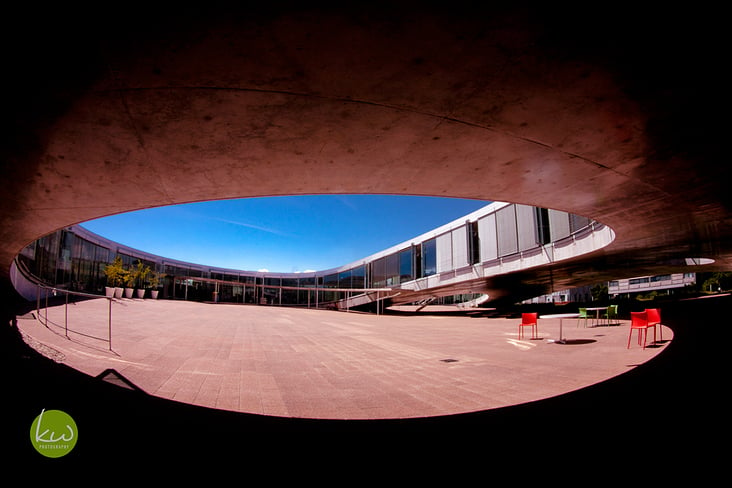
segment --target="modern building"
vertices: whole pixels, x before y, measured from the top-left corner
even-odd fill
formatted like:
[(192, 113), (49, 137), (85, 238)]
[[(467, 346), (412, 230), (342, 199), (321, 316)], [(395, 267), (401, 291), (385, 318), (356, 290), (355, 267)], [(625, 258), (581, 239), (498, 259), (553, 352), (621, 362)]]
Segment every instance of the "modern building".
[(672, 294), (675, 290), (694, 285), (697, 281), (696, 273), (669, 273), (671, 274), (626, 278), (604, 282), (571, 289), (561, 290), (525, 301), (523, 303), (553, 303), (584, 302), (593, 301), (592, 288), (595, 286), (607, 286), (607, 295), (611, 299), (634, 296), (654, 292), (658, 294)]
[[(188, 474), (206, 455), (234, 454), (227, 464), (214, 459), (207, 475), (234, 466), (238, 479), (274, 459), (276, 473), (314, 474), (319, 483), (328, 472), (361, 476), (381, 465), (405, 470), (410, 478), (445, 465), (452, 480), (457, 472), (485, 478), (498, 469), (585, 482), (616, 473), (626, 478), (692, 475), (701, 483), (724, 476), (724, 454), (709, 442), (710, 433), (724, 439), (727, 404), (722, 397), (731, 372), (712, 328), (730, 309), (729, 297), (677, 302), (662, 318), (675, 332), (674, 343), (649, 363), (594, 387), (514, 408), (416, 422), (326, 423), (226, 415), (185, 405), (151, 402), (121, 388), (115, 389), (28, 354), (12, 325), (25, 304), (10, 280), (17, 259), (52, 284), (100, 291), (102, 262), (122, 250), (103, 246), (73, 226), (99, 217), (151, 207), (219, 199), (308, 194), (406, 194), (520, 203), (514, 210), (551, 209), (596, 220), (615, 234), (604, 248), (579, 238), (591, 251), (563, 259), (560, 253), (575, 246), (570, 236), (551, 247), (515, 239), (510, 250), (482, 242), (478, 264), (470, 253), (448, 254), (447, 244), (468, 237), (465, 225), (448, 238), (435, 235), (322, 275), (319, 279), (350, 271), (351, 284), (364, 264), (364, 279), (385, 287), (425, 284), (430, 291), (472, 282), (459, 273), (474, 270), (490, 296), (534, 296), (611, 280), (682, 273), (722, 272), (732, 270), (732, 167), (729, 163), (728, 19), (704, 5), (593, 5), (593, 9), (547, 2), (538, 6), (458, 2), (347, 2), (336, 6), (291, 2), (252, 3), (235, 10), (207, 1), (188, 6), (125, 3), (105, 12), (85, 5), (14, 3), (3, 31), (3, 138), (0, 151), (0, 283), (3, 287), (2, 368), (4, 441), (11, 455), (27, 446), (29, 421), (45, 406), (72, 410), (85, 421), (77, 454), (81, 474), (91, 465), (114, 466), (116, 474), (150, 459), (156, 472)], [(406, 251), (414, 279), (404, 282), (393, 254)], [(35, 470), (5, 457), (8, 471), (18, 465), (24, 477)], [(182, 274), (224, 278), (203, 267)], [(266, 298), (286, 298), (283, 285)], [(306, 470), (292, 467), (306, 456)], [(566, 345), (567, 355), (582, 345)]]
[(653, 292), (668, 292), (696, 284), (696, 273), (673, 273), (671, 274), (637, 277), (618, 280), (613, 280), (608, 283), (608, 295), (613, 296), (643, 294)]
[[(561, 211), (495, 201), (478, 210), (423, 234), (355, 262), (331, 269), (304, 273), (279, 273), (226, 269), (169, 259), (124, 246), (97, 235), (78, 225), (58, 230), (26, 246), (15, 260), (13, 276), (16, 287), (29, 301), (48, 291), (36, 285), (102, 295), (110, 285), (105, 274), (105, 267), (119, 257), (125, 267), (131, 268), (140, 263), (163, 278), (158, 285), (161, 298), (306, 307), (351, 308), (433, 301), (447, 298), (452, 302), (468, 302), (484, 295), (489, 303), (491, 290), (485, 283), (487, 278), (525, 269), (544, 266), (597, 250), (611, 243), (614, 237), (613, 231), (601, 223)], [(530, 288), (514, 290), (509, 299), (515, 302), (531, 293)]]

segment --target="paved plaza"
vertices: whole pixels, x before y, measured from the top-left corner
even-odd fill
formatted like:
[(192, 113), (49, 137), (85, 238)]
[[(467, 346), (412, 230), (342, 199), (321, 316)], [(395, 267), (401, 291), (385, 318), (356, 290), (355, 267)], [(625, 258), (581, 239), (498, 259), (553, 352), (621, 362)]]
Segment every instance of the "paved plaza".
[(634, 335), (628, 350), (628, 320), (588, 328), (574, 319), (564, 319), (563, 334), (568, 343), (559, 344), (559, 319), (539, 319), (539, 338), (518, 339), (518, 319), (459, 316), (447, 314), (415, 315), (383, 315), (304, 309), (159, 300), (122, 299), (112, 302), (111, 345), (109, 339), (108, 300), (99, 299), (41, 309), (41, 316), (56, 325), (42, 326), (34, 311), (18, 318), (18, 326), (26, 342), (48, 357), (95, 377), (111, 369), (148, 394), (179, 402), (225, 410), (281, 417), (324, 419), (380, 419), (426, 417), (480, 411), (552, 397), (623, 374), (662, 352), (674, 334), (664, 326), (660, 343), (642, 350)]

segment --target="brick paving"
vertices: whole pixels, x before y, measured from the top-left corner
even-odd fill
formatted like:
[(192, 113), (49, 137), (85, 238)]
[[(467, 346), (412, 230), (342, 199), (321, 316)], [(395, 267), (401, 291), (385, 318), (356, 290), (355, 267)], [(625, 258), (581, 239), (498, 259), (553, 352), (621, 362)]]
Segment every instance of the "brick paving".
[(179, 402), (225, 410), (270, 416), (315, 419), (383, 419), (428, 417), (480, 411), (544, 399), (583, 388), (634, 369), (664, 351), (674, 333), (664, 326), (662, 343), (643, 349), (637, 345), (635, 334), (628, 350), (628, 321), (622, 319), (619, 324), (586, 328), (567, 318), (562, 327), (569, 344), (558, 344), (559, 323), (557, 319), (539, 319), (539, 338), (518, 340), (517, 319), (435, 315), (371, 315), (362, 313), (174, 301), (124, 300), (113, 302), (111, 352), (108, 343), (88, 336), (107, 338), (107, 300), (93, 300), (48, 308), (48, 319), (62, 325), (67, 316), (71, 332), (66, 336), (63, 328), (42, 326), (32, 313), (18, 318), (18, 327), (27, 343), (44, 355), (94, 377), (111, 368), (147, 394)]

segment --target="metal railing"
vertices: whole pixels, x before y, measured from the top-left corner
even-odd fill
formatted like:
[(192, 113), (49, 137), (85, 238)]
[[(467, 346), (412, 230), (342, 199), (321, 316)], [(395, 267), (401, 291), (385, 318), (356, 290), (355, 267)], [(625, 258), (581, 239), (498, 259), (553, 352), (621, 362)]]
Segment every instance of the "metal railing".
[[(50, 325), (64, 329), (64, 334), (68, 339), (70, 333), (101, 341), (108, 343), (109, 350), (112, 351), (112, 304), (115, 299), (111, 297), (67, 290), (37, 283), (38, 289), (36, 304), (36, 312), (37, 318), (41, 324), (49, 328)], [(106, 330), (106, 337), (97, 336), (77, 330), (70, 326), (68, 310), (69, 308), (69, 296), (73, 296), (94, 299), (106, 299), (108, 302), (107, 322), (103, 326)], [(58, 297), (60, 293), (63, 294), (64, 315), (63, 324), (59, 324), (48, 319), (49, 301), (49, 296)], [(41, 298), (44, 293), (41, 292), (45, 290), (45, 297)], [(43, 308), (44, 314), (40, 314)], [(59, 304), (53, 304), (50, 306), (55, 306)]]

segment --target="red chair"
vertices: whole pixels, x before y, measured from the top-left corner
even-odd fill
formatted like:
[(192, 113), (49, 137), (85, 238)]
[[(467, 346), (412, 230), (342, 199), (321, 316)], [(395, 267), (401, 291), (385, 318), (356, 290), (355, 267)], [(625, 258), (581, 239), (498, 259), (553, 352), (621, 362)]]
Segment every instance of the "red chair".
[(660, 340), (663, 341), (662, 332), (663, 328), (661, 324), (661, 313), (660, 309), (646, 309), (647, 316), (649, 327), (654, 327), (654, 342), (656, 342), (656, 326), (659, 326), (660, 332)]
[(627, 348), (629, 348), (633, 330), (638, 330), (638, 342), (641, 346), (641, 333), (643, 336), (643, 340), (642, 345), (644, 350), (646, 346), (647, 335), (647, 331), (649, 327), (648, 316), (646, 312), (631, 312), (631, 320), (630, 329)]
[(538, 313), (522, 313), (522, 320), (519, 326), (519, 339), (523, 338), (523, 327), (532, 327), (532, 339), (536, 339), (538, 335), (538, 326), (537, 321)]

